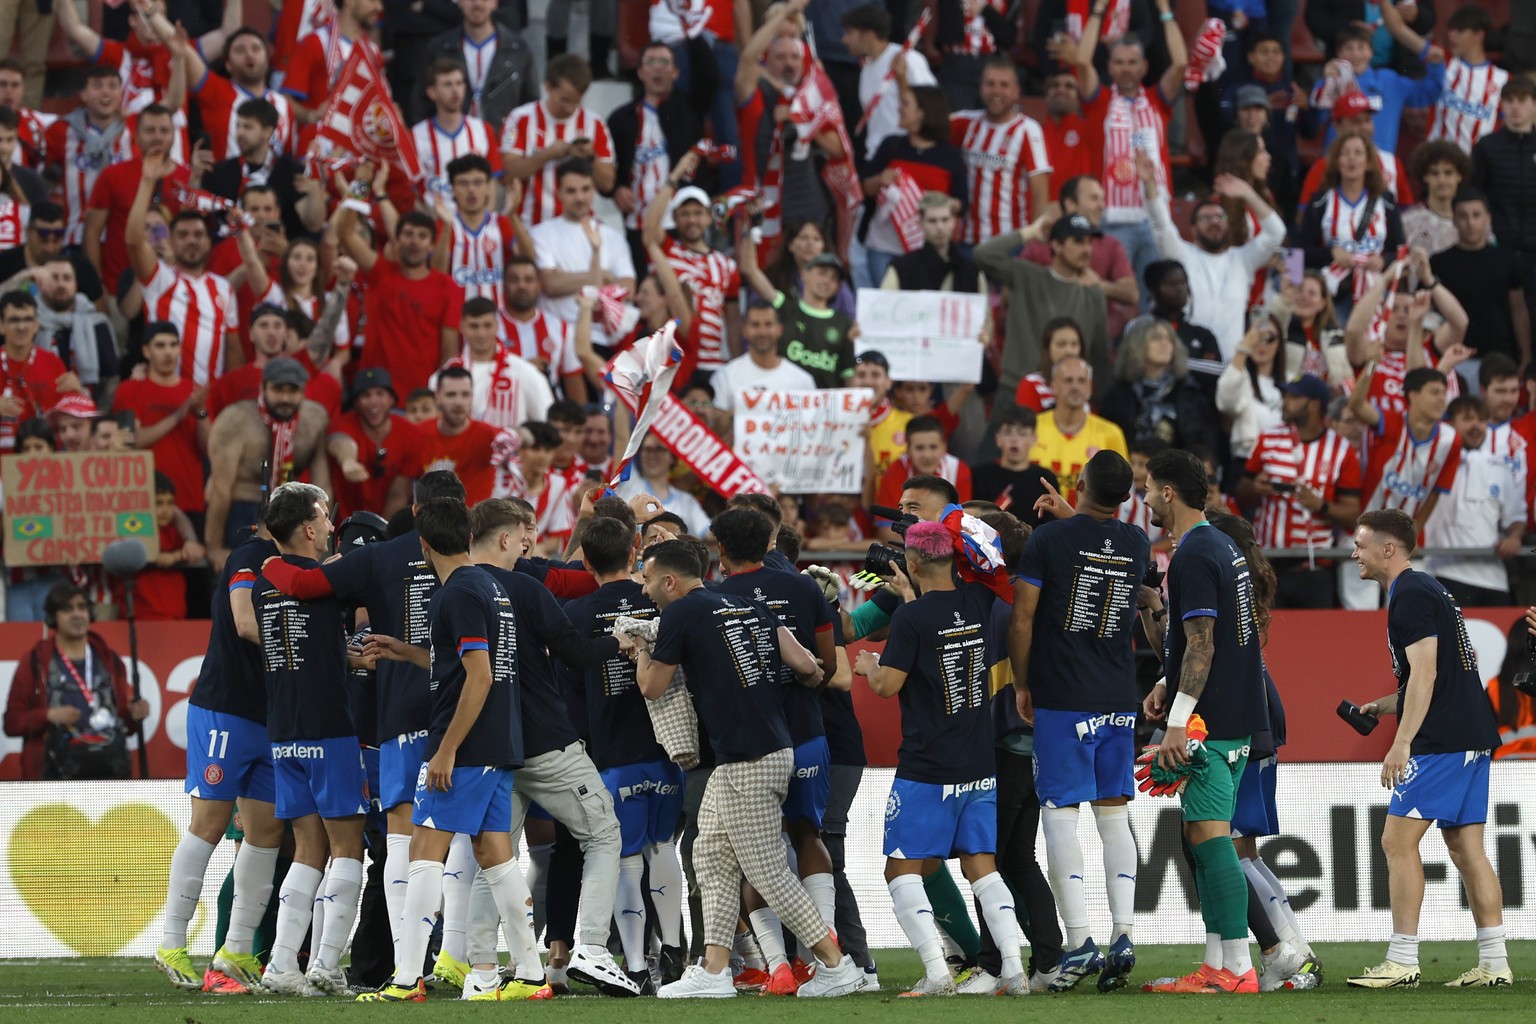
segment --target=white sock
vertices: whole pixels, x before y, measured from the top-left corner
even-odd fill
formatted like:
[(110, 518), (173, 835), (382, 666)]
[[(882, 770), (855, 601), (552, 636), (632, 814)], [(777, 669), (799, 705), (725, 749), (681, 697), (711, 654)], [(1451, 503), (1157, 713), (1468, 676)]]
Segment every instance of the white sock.
[(495, 904), (493, 894), (483, 872), (477, 870), (474, 881), (471, 886), (466, 933), (466, 951), (465, 962), (474, 967), (478, 965), (499, 965), (497, 946), (501, 918)]
[(1111, 942), (1116, 941), (1123, 935), (1129, 939), (1133, 936), (1136, 879), (1139, 863), (1139, 859), (1126, 804), (1093, 807), (1096, 826), (1102, 842), (1107, 895), (1113, 926)]
[(830, 873), (818, 873), (805, 876), (802, 883), (828, 929), (833, 930), (835, 926), (835, 906), (836, 894), (834, 876)]
[(1223, 966), (1235, 975), (1240, 977), (1252, 969), (1248, 939), (1246, 935), (1240, 939), (1222, 941)]
[(749, 920), (758, 945), (767, 964), (767, 970), (770, 974), (779, 967), (788, 963), (788, 957), (783, 935), (782, 923), (776, 914), (770, 907), (750, 912)]
[(1041, 823), (1046, 841), (1049, 879), (1067, 935), (1067, 950), (1077, 950), (1092, 937), (1088, 923), (1084, 882), (1085, 862), (1078, 836), (1079, 807), (1074, 806), (1061, 808), (1042, 808)]
[(323, 930), (319, 935), (318, 964), (329, 970), (339, 966), (340, 955), (350, 936), (358, 911), (363, 875), (363, 866), (360, 859), (348, 858), (333, 859), (321, 893), (325, 908)]
[(1395, 963), (1406, 966), (1419, 966), (1419, 940), (1417, 935), (1393, 933), (1390, 938), (1387, 959)]
[(443, 863), (437, 861), (415, 860), (410, 862), (407, 893), (402, 911), (401, 936), (397, 948), (394, 983), (401, 986), (414, 986), (421, 976), (431, 933), (442, 897)]
[(532, 927), (532, 895), (515, 859), (482, 870), (501, 918), (503, 930), (515, 968), (516, 976), (523, 981), (543, 981), (544, 973)]
[(914, 874), (899, 875), (887, 883), (898, 922), (912, 947), (921, 956), (927, 976), (935, 980), (949, 977), (948, 966), (945, 961), (944, 944), (939, 933), (930, 901), (923, 886), (922, 876)]
[(670, 842), (657, 845), (648, 859), (649, 873), (649, 893), (658, 919), (656, 926), (664, 946), (678, 947), (682, 946), (682, 900), (684, 888), (684, 879), (675, 844)]
[(745, 967), (760, 970), (766, 970), (766, 962), (751, 930), (744, 930), (735, 935), (733, 943), (733, 949), (736, 955), (741, 958)]
[(553, 844), (534, 845), (529, 843), (528, 850), (530, 864), (525, 882), (531, 893), (533, 901), (532, 910), (532, 926), (536, 936), (544, 934), (546, 918), (546, 896), (549, 866), (552, 854)]
[(644, 962), (644, 944), (646, 929), (646, 920), (642, 879), (645, 868), (644, 858), (640, 853), (620, 858), (619, 867), (619, 884), (614, 903), (613, 915), (624, 953), (626, 969), (634, 971)]
[(463, 963), (466, 955), (465, 933), (468, 921), (470, 893), (478, 867), (475, 861), (470, 836), (459, 834), (453, 837), (444, 865), (443, 878), (442, 937), (441, 951)]
[(181, 837), (170, 864), (167, 902), (161, 947), (167, 949), (179, 949), (187, 946), (187, 930), (198, 905), (208, 865), (216, 846), (185, 832)]
[(387, 839), (383, 884), (386, 907), (396, 952), (402, 933), (402, 918), (408, 885), (410, 835), (388, 834)]
[(1268, 879), (1258, 866), (1259, 862), (1255, 859), (1239, 858), (1248, 881), (1263, 902), (1267, 917), (1282, 943), (1288, 943), (1299, 949), (1298, 938), (1295, 934), (1289, 919), (1284, 911), (1281, 896), (1276, 894)]
[(1021, 939), (1011, 890), (998, 872), (994, 871), (972, 883), (971, 887), (987, 926), (1001, 955), (1001, 977), (1005, 979), (1023, 972), (1020, 949)]
[(231, 953), (248, 954), (253, 952), (254, 931), (259, 925), (266, 912), (274, 884), (274, 874), (279, 852), (278, 848), (261, 848), (247, 841), (241, 844), (234, 863), (234, 895), (225, 942), (225, 946)]
[(1222, 967), (1224, 962), (1222, 941), (1219, 933), (1209, 932), (1206, 935), (1203, 963), (1211, 968), (1218, 969)]
[(1508, 965), (1504, 927), (1501, 925), (1487, 928), (1477, 928), (1476, 934), (1479, 950), (1479, 963), (1497, 971), (1508, 970)]
[[(1267, 881), (1271, 893), (1277, 898), (1279, 908), (1286, 920), (1289, 930), (1287, 939), (1305, 958), (1314, 956), (1313, 950), (1302, 934), (1300, 923), (1282, 883), (1274, 874), (1269, 865), (1260, 857), (1255, 857), (1253, 863), (1255, 870)], [(1277, 933), (1285, 938), (1287, 933), (1281, 932), (1277, 924)]]
[(328, 871), (322, 875), (321, 882), (311, 906), (311, 916), (308, 928), (311, 940), (311, 960), (315, 960), (318, 956), (318, 951), (321, 938), (324, 933), (324, 924), (326, 916), (326, 906), (321, 896), (329, 884)]
[(319, 869), (294, 862), (285, 876), (279, 895), (280, 903), (270, 963), (271, 969), (278, 971), (298, 971), (297, 953), (313, 918), (313, 903), (323, 877)]

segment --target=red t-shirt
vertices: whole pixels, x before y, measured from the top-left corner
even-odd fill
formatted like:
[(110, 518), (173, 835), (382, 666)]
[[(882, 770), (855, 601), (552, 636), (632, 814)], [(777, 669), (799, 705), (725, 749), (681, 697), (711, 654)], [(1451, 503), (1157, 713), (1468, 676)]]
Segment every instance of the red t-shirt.
[(1092, 173), (1092, 160), (1088, 145), (1086, 127), (1078, 114), (1068, 114), (1060, 120), (1047, 116), (1040, 121), (1047, 152), (1052, 169), (1050, 197), (1052, 201), (1058, 200), (1062, 185), (1073, 177)]
[[(158, 568), (151, 565), (137, 575), (135, 611), (140, 621), (178, 621), (187, 619), (186, 577), (184, 570), (177, 568)], [(182, 550), (184, 542), (174, 523), (159, 528), (159, 543), (162, 554)], [(115, 602), (121, 605), (124, 599), (122, 582), (114, 580), (112, 587)]]
[(493, 448), (502, 431), (489, 423), (471, 420), (467, 428), (457, 435), (445, 436), (439, 430), (439, 420), (431, 420), (418, 425), (422, 443), (420, 459), (422, 473), (442, 468), (457, 473), (466, 491), (466, 503), (472, 506), (479, 501), (492, 496), (496, 474), (491, 464)]
[[(176, 506), (187, 513), (202, 513), (206, 508), (204, 491), (205, 475), (197, 441), (197, 417), (189, 413), (168, 433), (152, 446), (156, 470), (166, 474), (176, 486)], [(149, 380), (123, 379), (114, 395), (113, 412), (132, 411), (141, 427), (150, 427), (173, 415), (194, 391), (194, 384), (190, 378), (183, 377), (175, 385), (162, 385)]]
[[(882, 474), (878, 482), (876, 503), (891, 508), (898, 507), (904, 483), (914, 475), (910, 455), (902, 455)], [(953, 455), (945, 454), (942, 459), (939, 475), (954, 485), (962, 503), (972, 499), (972, 486), (970, 466)]]
[[(140, 156), (103, 168), (97, 178), (89, 199), (88, 208), (108, 211), (101, 247), (101, 272), (103, 282), (110, 288), (115, 287), (124, 270), (129, 267), (129, 257), (125, 242), (126, 219), (143, 177), (143, 162)], [(177, 186), (187, 186), (190, 180), (188, 168), (177, 166), (168, 177), (158, 184), (152, 200), (154, 205), (163, 205), (173, 217), (182, 208), (176, 197)]]
[(391, 414), (389, 432), (381, 443), (376, 444), (366, 434), (356, 411), (332, 419), (329, 430), (331, 434), (343, 434), (355, 440), (359, 449), (359, 460), (371, 473), (368, 480), (359, 484), (348, 481), (341, 472), (340, 464), (331, 459), (331, 477), (337, 500), (337, 517), (364, 510), (383, 514), (390, 488), (397, 477), (415, 479), (421, 475), (423, 442), (420, 430), (401, 415)]
[[(257, 399), (261, 391), (263, 368), (251, 363), (223, 374), (215, 380), (210, 388), (207, 403), (210, 419), (215, 418), (227, 407), (240, 401)], [(306, 352), (298, 361), (309, 369), (310, 376), (305, 388), (305, 397), (321, 405), (333, 417), (339, 413), (341, 404), (341, 390), (339, 382), (328, 374), (314, 372), (309, 366)]]
[(0, 417), (0, 450), (11, 451), (15, 448), (15, 433), (17, 424), (28, 419), (42, 416), (58, 401), (56, 386), (57, 379), (68, 371), (55, 353), (34, 346), (27, 360), (21, 363), (11, 360), (3, 351), (4, 346), (0, 344), (0, 394), (18, 399), (23, 406), (17, 418)]
[(367, 287), (366, 304), (368, 343), (364, 348), (358, 369), (382, 366), (390, 372), (397, 393), (403, 396), (425, 386), (440, 364), (442, 328), (458, 329), (464, 294), (448, 274), (433, 269), (417, 280), (405, 276), (397, 262), (380, 257), (364, 278)]

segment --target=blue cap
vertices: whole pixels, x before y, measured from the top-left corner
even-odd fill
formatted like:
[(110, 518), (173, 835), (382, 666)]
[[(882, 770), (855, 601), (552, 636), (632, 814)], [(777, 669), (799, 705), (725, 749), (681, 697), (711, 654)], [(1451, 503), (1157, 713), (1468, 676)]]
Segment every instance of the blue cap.
[(1326, 404), (1330, 397), (1330, 389), (1326, 382), (1314, 374), (1304, 374), (1296, 380), (1284, 385), (1283, 390), (1285, 394), (1316, 400)]

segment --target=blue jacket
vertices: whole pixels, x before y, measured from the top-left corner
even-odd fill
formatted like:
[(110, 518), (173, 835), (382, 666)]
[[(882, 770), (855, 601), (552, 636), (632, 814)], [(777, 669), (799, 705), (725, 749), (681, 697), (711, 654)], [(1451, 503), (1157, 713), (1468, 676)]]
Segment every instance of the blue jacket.
[[(1372, 101), (1375, 143), (1379, 150), (1395, 153), (1404, 109), (1433, 107), (1444, 89), (1444, 63), (1427, 65), (1427, 72), (1422, 79), (1410, 79), (1389, 68), (1372, 67), (1357, 75), (1357, 85)], [(1329, 123), (1324, 141), (1331, 143), (1337, 133)], [(1327, 119), (1330, 112), (1322, 111), (1319, 115)], [(1428, 46), (1419, 55), (1422, 60), (1428, 51)]]

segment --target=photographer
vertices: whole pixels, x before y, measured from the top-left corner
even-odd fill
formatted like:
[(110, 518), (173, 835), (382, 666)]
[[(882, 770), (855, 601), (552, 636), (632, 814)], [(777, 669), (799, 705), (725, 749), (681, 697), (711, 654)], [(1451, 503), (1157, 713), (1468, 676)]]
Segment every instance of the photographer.
[[(903, 600), (910, 598), (913, 589), (902, 564), (890, 556), (899, 556), (900, 552), (884, 545), (873, 545), (867, 556), (863, 571), (854, 578), (854, 585), (859, 587), (864, 580), (875, 584), (874, 576), (894, 577), (889, 586), (877, 592), (852, 612), (841, 611), (843, 631), (848, 642), (864, 639), (883, 639), (893, 613)], [(960, 499), (954, 485), (941, 477), (920, 475), (909, 478), (902, 486), (897, 507), (903, 516), (889, 525), (898, 536), (903, 536), (908, 526), (919, 521), (939, 521), (947, 505), (959, 505)]]
[(126, 739), (134, 724), (149, 716), (149, 702), (133, 699), (122, 660), (101, 638), (91, 632), (90, 602), (84, 589), (70, 582), (57, 583), (44, 600), (45, 619), (53, 635), (38, 642), (17, 667), (4, 717), (5, 734), (23, 738), (21, 777), (25, 780), (127, 779), (131, 773)]

